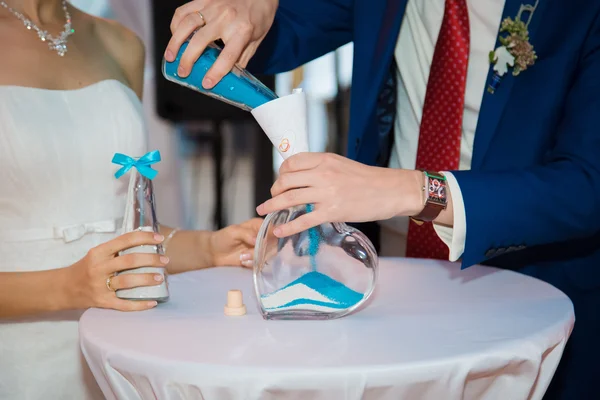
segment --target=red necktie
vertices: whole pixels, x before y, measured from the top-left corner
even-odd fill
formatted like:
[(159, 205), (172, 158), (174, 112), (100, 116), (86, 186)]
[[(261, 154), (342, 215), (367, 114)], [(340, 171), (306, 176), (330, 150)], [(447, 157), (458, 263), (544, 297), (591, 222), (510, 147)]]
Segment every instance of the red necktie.
[[(416, 168), (437, 172), (455, 170), (459, 168), (461, 135), (470, 40), (468, 11), (466, 0), (446, 0), (443, 20), (432, 61), (422, 115), (416, 163)], [(407, 257), (448, 259), (448, 248), (439, 238), (435, 232), (432, 223), (425, 223), (420, 226), (411, 221), (409, 227), (407, 241)]]

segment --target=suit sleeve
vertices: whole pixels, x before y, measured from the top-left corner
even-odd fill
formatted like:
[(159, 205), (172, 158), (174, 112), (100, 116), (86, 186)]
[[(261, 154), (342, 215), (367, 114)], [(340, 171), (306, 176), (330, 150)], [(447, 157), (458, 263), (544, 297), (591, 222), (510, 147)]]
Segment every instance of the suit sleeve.
[(291, 70), (332, 51), (343, 45), (352, 41), (352, 0), (281, 0), (273, 25), (247, 67), (252, 73), (272, 74)]
[(461, 190), (465, 207), (467, 231), (462, 263), (463, 268), (486, 261), (493, 255), (493, 250), (499, 247), (517, 249), (588, 237), (600, 231), (600, 140), (600, 25), (597, 21), (583, 46), (577, 74), (568, 93), (554, 146), (544, 164), (508, 172), (452, 171)]

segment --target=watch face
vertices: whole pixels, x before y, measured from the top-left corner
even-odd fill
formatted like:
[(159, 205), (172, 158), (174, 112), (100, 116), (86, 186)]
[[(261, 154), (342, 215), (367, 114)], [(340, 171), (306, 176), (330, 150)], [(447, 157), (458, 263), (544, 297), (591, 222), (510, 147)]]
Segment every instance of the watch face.
[(429, 194), (428, 199), (429, 201), (445, 205), (446, 203), (446, 194), (445, 189), (446, 187), (445, 182), (439, 179), (429, 179)]
[(444, 186), (440, 186), (438, 190), (437, 189), (437, 194), (440, 199), (445, 199), (445, 188)]

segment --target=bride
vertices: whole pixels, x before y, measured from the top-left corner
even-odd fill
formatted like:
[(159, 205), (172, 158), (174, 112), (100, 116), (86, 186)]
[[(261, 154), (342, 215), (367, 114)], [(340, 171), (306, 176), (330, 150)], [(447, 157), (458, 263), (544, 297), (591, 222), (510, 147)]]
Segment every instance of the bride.
[[(144, 47), (136, 36), (117, 24), (85, 14), (62, 0), (0, 0), (0, 117), (0, 308), (0, 399), (78, 399), (103, 398), (79, 351), (77, 323), (82, 311), (92, 306), (126, 311), (145, 310), (156, 306), (155, 302), (119, 300), (113, 290), (140, 286), (160, 284), (160, 275), (131, 274), (112, 277), (114, 272), (142, 266), (166, 266), (170, 273), (218, 265), (251, 265), (251, 252), (260, 220), (254, 220), (216, 232), (178, 231), (162, 226), (160, 236), (142, 231), (118, 236), (115, 229), (125, 209), (124, 188), (128, 179), (116, 180), (113, 175), (118, 166), (110, 163), (115, 152), (138, 156), (147, 152), (141, 103), (144, 59)], [(117, 257), (118, 251), (135, 246), (162, 243), (167, 249), (166, 256), (137, 254)], [(69, 234), (78, 230), (88, 233), (73, 236)], [(96, 229), (99, 223), (112, 229)]]

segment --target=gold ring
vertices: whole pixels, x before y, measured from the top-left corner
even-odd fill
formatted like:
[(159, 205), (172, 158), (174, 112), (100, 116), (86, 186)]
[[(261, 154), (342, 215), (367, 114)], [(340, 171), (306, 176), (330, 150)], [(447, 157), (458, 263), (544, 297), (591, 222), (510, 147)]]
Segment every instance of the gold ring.
[(109, 291), (114, 292), (116, 291), (114, 290), (116, 289), (112, 288), (111, 281), (115, 274), (111, 274), (106, 280), (106, 286)]
[(201, 24), (200, 28), (205, 26), (206, 25), (206, 21), (203, 15), (200, 11), (195, 11), (196, 14), (200, 17), (202, 21), (202, 26)]

